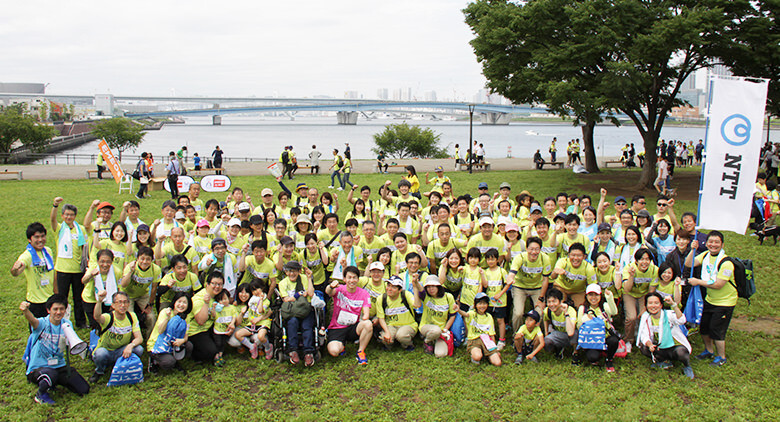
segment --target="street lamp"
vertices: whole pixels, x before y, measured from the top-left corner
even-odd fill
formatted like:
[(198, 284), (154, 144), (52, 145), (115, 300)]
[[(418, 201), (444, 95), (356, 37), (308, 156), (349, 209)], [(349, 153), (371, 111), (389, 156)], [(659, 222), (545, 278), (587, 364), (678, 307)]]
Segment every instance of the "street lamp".
[(469, 115), (469, 153), (468, 166), (469, 174), (472, 174), (473, 150), (473, 115), (475, 107), (474, 103), (468, 105)]

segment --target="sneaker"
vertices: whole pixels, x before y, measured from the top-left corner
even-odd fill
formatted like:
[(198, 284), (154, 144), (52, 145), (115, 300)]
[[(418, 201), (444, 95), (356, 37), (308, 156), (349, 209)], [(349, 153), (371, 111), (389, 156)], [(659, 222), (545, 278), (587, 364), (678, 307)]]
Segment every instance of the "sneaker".
[(482, 362), (473, 359), (472, 357), (471, 362), (473, 364), (479, 365)]
[(514, 362), (517, 365), (519, 365), (523, 363), (525, 359), (525, 358), (522, 354), (518, 354)]
[(537, 357), (535, 356), (531, 358), (530, 361), (534, 363), (539, 363), (539, 361)]
[(252, 347), (249, 349), (250, 355), (252, 359), (257, 359), (259, 355), (258, 345), (253, 343)]
[(344, 189), (341, 187), (339, 187), (335, 190), (339, 191), (343, 191)]
[(726, 363), (727, 359), (720, 356), (716, 356), (713, 361), (713, 362), (710, 363), (711, 366), (719, 367), (724, 365)]
[(404, 348), (404, 350), (408, 352), (411, 352), (415, 350), (415, 346), (413, 345), (411, 345)]
[(616, 371), (613, 362), (609, 361), (608, 360), (605, 364), (607, 372), (610, 373), (615, 373)]
[(662, 362), (655, 362), (650, 365), (651, 370), (652, 369), (659, 369)]
[(334, 189), (334, 187), (335, 186), (332, 185), (328, 186), (328, 189)]
[(664, 361), (665, 362), (660, 362), (658, 368), (663, 370), (667, 370), (673, 368), (674, 365), (672, 363)]
[(41, 404), (51, 405), (55, 405), (56, 403), (49, 395), (48, 393), (45, 393), (41, 394), (36, 394), (34, 398), (35, 402)]
[(428, 343), (425, 343), (423, 344), (424, 348), (424, 352), (427, 354), (434, 354), (434, 347), (433, 345)]
[(497, 346), (497, 350), (499, 350), (499, 351), (503, 350), (506, 344), (505, 341), (498, 341), (496, 345)]
[(694, 374), (693, 370), (691, 366), (687, 366), (683, 368), (683, 374), (690, 379), (694, 379)]
[(356, 354), (357, 363), (360, 365), (367, 365), (368, 361), (365, 351), (361, 350), (358, 350)]
[(304, 364), (306, 367), (310, 367), (314, 365), (315, 362), (314, 357), (311, 353), (307, 353), (304, 357)]
[(220, 356), (214, 360), (214, 365), (217, 367), (222, 367), (225, 365), (225, 361), (223, 357)]
[(266, 360), (270, 360), (273, 359), (273, 345), (269, 343), (266, 347), (265, 350), (265, 358)]
[(697, 359), (700, 360), (710, 359), (714, 357), (713, 353), (705, 349), (702, 353), (694, 357)]
[(89, 383), (93, 384), (97, 382), (101, 378), (103, 374), (100, 374), (96, 372), (95, 372), (90, 376), (89, 381)]
[(625, 345), (625, 349), (627, 354), (630, 354), (632, 350), (632, 343), (628, 342), (626, 342)]
[(571, 364), (574, 366), (576, 366), (580, 365), (581, 361), (579, 355), (575, 352), (574, 354), (573, 352)]
[(300, 361), (299, 355), (298, 355), (297, 351), (292, 351), (289, 355), (290, 359), (290, 363), (294, 365), (297, 365)]

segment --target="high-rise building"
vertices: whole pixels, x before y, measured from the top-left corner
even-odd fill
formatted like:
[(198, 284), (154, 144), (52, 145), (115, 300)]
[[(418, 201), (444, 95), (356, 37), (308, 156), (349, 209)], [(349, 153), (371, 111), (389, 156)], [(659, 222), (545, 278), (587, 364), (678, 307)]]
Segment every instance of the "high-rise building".
[(377, 91), (377, 99), (384, 100), (388, 100), (389, 98), (389, 93), (387, 88), (379, 88)]

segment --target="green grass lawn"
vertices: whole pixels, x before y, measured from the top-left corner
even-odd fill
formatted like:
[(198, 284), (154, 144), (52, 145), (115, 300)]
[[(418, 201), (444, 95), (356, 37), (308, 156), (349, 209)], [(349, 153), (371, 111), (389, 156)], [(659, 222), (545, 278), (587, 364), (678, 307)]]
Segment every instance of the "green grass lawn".
[[(418, 350), (383, 352), (370, 345), (368, 366), (356, 366), (353, 346), (348, 346), (346, 358), (326, 358), (312, 369), (295, 368), (228, 352), (226, 368), (187, 365), (190, 374), (150, 375), (139, 385), (109, 388), (98, 384), (84, 399), (65, 392), (55, 393), (56, 407), (37, 406), (32, 399), (35, 387), (26, 381), (21, 357), (27, 337), (26, 323), (17, 308), (25, 295), (23, 279), (9, 276), (10, 267), (26, 245), (25, 226), (36, 220), (47, 226), (52, 199), (57, 195), (79, 207), (79, 222), (93, 199), (107, 200), (118, 206), (131, 195), (118, 195), (114, 181), (68, 180), (64, 181), (1, 181), (0, 190), (4, 199), (0, 208), (4, 228), (0, 232), (0, 308), (6, 321), (0, 333), (0, 372), (5, 380), (0, 420), (268, 420), (272, 419), (383, 420), (482, 420), (494, 419), (579, 420), (776, 420), (780, 415), (779, 388), (780, 342), (777, 336), (779, 263), (776, 245), (759, 246), (755, 238), (726, 232), (726, 249), (729, 254), (754, 260), (758, 291), (749, 306), (741, 299), (735, 314), (748, 321), (760, 320), (775, 331), (729, 330), (727, 366), (715, 369), (702, 362), (693, 362), (696, 380), (684, 379), (679, 366), (668, 372), (650, 371), (648, 359), (636, 353), (616, 362), (617, 374), (608, 374), (601, 368), (574, 367), (543, 353), (539, 365), (511, 366), (515, 354), (506, 349), (503, 354), (504, 368), (471, 365), (464, 349), (457, 350), (455, 358), (437, 359)], [(638, 173), (615, 169), (602, 175), (578, 176), (568, 171), (529, 171), (464, 174), (450, 173), (456, 193), (476, 192), (476, 184), (485, 180), (493, 191), (503, 181), (511, 182), (514, 194), (526, 188), (539, 198), (565, 191), (578, 191), (577, 186), (588, 185), (587, 193), (596, 198), (602, 181), (609, 176)], [(276, 193), (279, 187), (270, 176), (233, 178), (233, 186), (240, 186), (259, 203), (261, 188), (272, 187)], [(149, 223), (160, 216), (160, 206), (168, 192), (153, 192), (153, 199), (142, 201), (141, 218)], [(371, 186), (374, 193), (388, 175), (354, 175), (353, 182)], [(321, 190), (329, 185), (328, 177), (302, 175), (292, 182), (304, 181)], [(95, 366), (77, 357), (73, 364), (86, 379)], [(687, 200), (674, 205), (678, 216), (684, 211), (696, 211), (696, 201)], [(703, 349), (698, 336), (691, 338), (695, 354)], [(225, 194), (204, 193), (200, 197), (224, 200)], [(344, 206), (339, 214), (343, 216), (348, 210), (345, 193), (339, 192)], [(49, 233), (49, 247), (55, 243), (55, 234)], [(626, 189), (635, 177), (626, 177)], [(655, 197), (646, 192), (650, 205)], [(396, 182), (400, 175), (389, 175)]]

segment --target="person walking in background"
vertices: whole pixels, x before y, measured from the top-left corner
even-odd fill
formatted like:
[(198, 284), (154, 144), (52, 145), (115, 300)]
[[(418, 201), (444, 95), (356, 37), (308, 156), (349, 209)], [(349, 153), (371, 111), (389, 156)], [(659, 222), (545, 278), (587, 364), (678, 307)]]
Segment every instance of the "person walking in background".
[(343, 176), (341, 188), (344, 189), (346, 184), (351, 188), (355, 186), (349, 179), (351, 174), (352, 165), (351, 160), (351, 156), (345, 152), (345, 156), (344, 163), (342, 169)]
[(291, 154), (289, 150), (289, 146), (285, 146), (283, 151), (280, 155), (279, 161), (283, 168), (282, 175), (282, 179), (284, 178), (285, 174), (288, 175), (288, 179), (291, 180), (293, 179), (292, 172), (292, 167), (290, 159)]
[(556, 157), (557, 149), (556, 147), (557, 137), (554, 137), (549, 148), (549, 152), (551, 157), (551, 162), (555, 162), (556, 161)]
[(96, 166), (97, 164), (97, 178), (102, 180), (102, 172), (105, 171), (104, 160), (102, 153), (99, 153), (97, 159)]
[(319, 174), (319, 160), (322, 154), (316, 149), (316, 145), (312, 145), (312, 150), (309, 154), (310, 164), (310, 174)]
[(334, 163), (329, 167), (329, 171), (332, 171), (331, 176), (331, 184), (328, 189), (334, 189), (334, 178), (337, 178), (339, 182), (338, 190), (343, 190), (343, 183), (340, 175), (340, 171), (344, 165), (343, 158), (338, 154), (338, 149), (334, 149), (333, 152), (334, 159)]
[[(213, 164), (214, 168), (218, 169), (222, 168), (223, 156), (223, 152), (220, 148), (219, 146), (216, 146), (214, 151), (212, 153)], [(222, 172), (220, 171), (216, 171), (217, 176), (222, 174)]]
[(179, 194), (178, 189), (178, 177), (181, 172), (181, 167), (175, 153), (172, 151), (170, 151), (169, 156), (169, 163), (166, 167), (167, 172), (167, 176), (172, 199), (176, 200)]
[(153, 154), (150, 152), (148, 152), (146, 158), (145, 157), (146, 165), (147, 169), (149, 176), (148, 176), (150, 179), (154, 177), (154, 167), (153, 169), (154, 161)]
[(186, 154), (188, 150), (187, 146), (182, 146), (176, 153), (177, 157), (179, 161), (182, 166), (186, 161), (186, 159), (185, 154)]
[(288, 145), (289, 154), (289, 158), (291, 170), (290, 173), (290, 179), (294, 179), (295, 172), (296, 172), (298, 168), (297, 159), (295, 152), (293, 151), (293, 147), (291, 144), (289, 147)]
[(148, 183), (151, 176), (147, 164), (148, 152), (143, 152), (139, 161), (136, 167), (139, 177), (139, 189), (135, 198), (142, 199), (147, 196), (148, 190)]
[(458, 165), (460, 162), (460, 157), (459, 148), (460, 150), (459, 144), (455, 144), (455, 168), (457, 171)]

